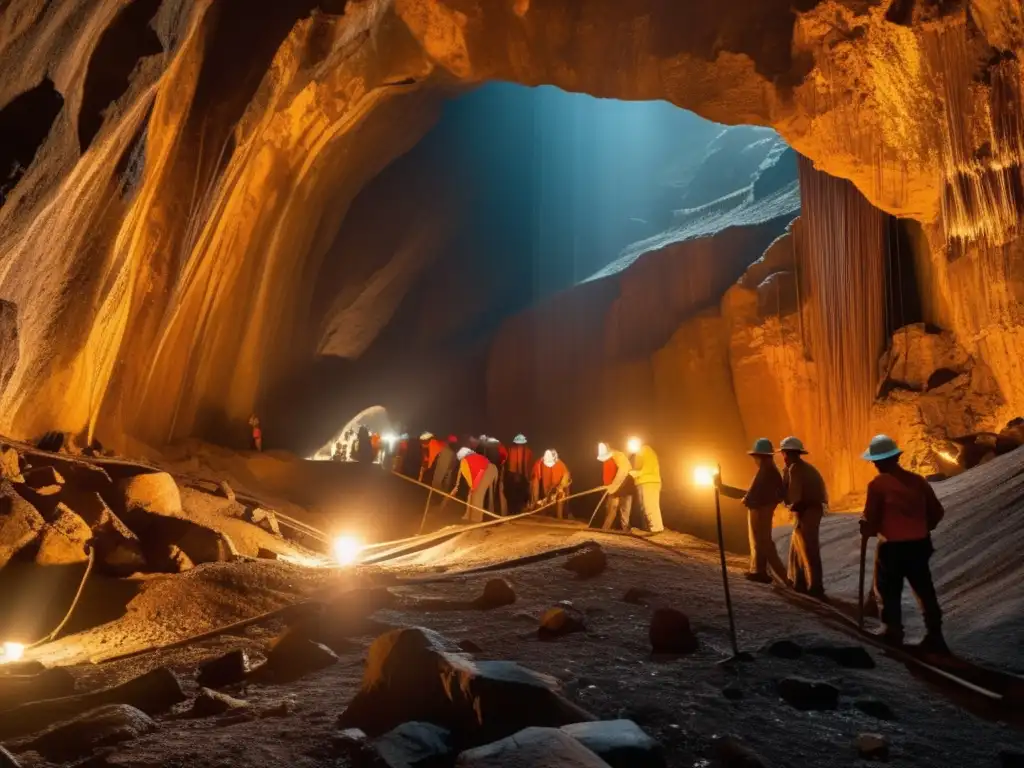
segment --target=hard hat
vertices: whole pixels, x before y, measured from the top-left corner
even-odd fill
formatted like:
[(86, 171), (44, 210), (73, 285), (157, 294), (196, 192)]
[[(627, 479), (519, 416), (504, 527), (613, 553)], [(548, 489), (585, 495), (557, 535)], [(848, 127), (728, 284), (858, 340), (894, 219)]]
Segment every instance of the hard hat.
[(435, 436), (430, 432), (423, 432), (420, 436), (420, 441), (426, 441), (431, 439)]
[(599, 443), (598, 448), (598, 454), (597, 459), (602, 462), (606, 461), (611, 458), (612, 454), (608, 446), (604, 443)]
[(454, 434), (449, 434), (447, 438), (448, 443), (452, 444), (454, 443), (458, 443), (459, 441), (458, 437)]
[(557, 463), (558, 459), (558, 455), (556, 451), (552, 449), (549, 449), (544, 452), (543, 457), (543, 461), (544, 465), (548, 467), (553, 467)]
[(880, 461), (900, 455), (902, 451), (898, 446), (895, 440), (885, 434), (875, 435), (870, 442), (868, 449), (862, 454), (862, 458), (868, 461)]
[(484, 442), (488, 440), (488, 436), (486, 434), (482, 434), (478, 437), (479, 441)]
[(802, 454), (806, 454), (807, 452), (801, 440), (794, 436), (789, 436), (782, 440), (780, 447), (780, 452), (796, 452)]
[(470, 448), (466, 447), (462, 447), (457, 453), (457, 458), (460, 462), (473, 452)]
[(774, 455), (775, 451), (771, 440), (767, 438), (758, 438), (751, 449), (747, 454), (754, 456), (765, 456)]
[(516, 435), (513, 439), (513, 443), (517, 445), (524, 445), (528, 443), (527, 438), (521, 433)]

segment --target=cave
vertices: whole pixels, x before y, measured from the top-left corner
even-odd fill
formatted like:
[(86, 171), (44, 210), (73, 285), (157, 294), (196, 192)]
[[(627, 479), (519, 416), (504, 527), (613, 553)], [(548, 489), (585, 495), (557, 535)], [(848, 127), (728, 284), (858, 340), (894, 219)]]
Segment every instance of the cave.
[[(985, 720), (1019, 689), (1022, 590), (1020, 416), (1024, 411), (1024, 16), (1017, 0), (764, 0), (729, 4), (630, 0), (281, 0), (256, 13), (246, 0), (16, 0), (0, 14), (0, 581), (0, 666), (30, 657), (0, 688), (0, 711), (32, 694), (26, 717), (0, 716), (0, 740), (34, 764), (265, 764), (270, 752), (291, 764), (342, 764), (414, 721), (451, 730), (441, 766), (469, 761), (529, 725), (554, 726), (540, 752), (587, 750), (587, 721), (615, 720), (664, 744), (664, 765), (847, 763), (889, 755), (913, 765), (977, 765), (1018, 760), (1012, 727)], [(946, 511), (930, 555), (955, 659), (938, 685), (921, 685), (913, 649), (882, 647), (852, 618), (876, 556), (857, 521), (877, 469), (863, 454), (876, 434), (898, 443), (901, 466), (926, 479)], [(755, 517), (711, 479), (746, 488), (754, 471), (750, 447), (799, 437), (828, 489), (821, 522), (825, 599), (814, 604), (747, 565)], [(121, 695), (95, 692), (145, 666), (174, 701), (143, 700), (123, 743), (103, 747), (38, 736), (40, 727)], [(597, 529), (608, 483), (597, 446), (628, 449), (636, 482), (654, 475), (639, 459), (657, 452), (664, 533), (639, 513), (613, 533)], [(501, 461), (500, 442), (549, 480), (562, 460), (572, 482), (515, 509), (498, 472), (498, 510), (481, 510), (466, 489)], [(442, 670), (439, 711), (422, 711), (433, 673), (384, 704), (372, 662), (361, 690), (351, 670), (400, 648), (420, 656), (400, 669)], [(496, 670), (542, 697), (509, 711), (480, 680)], [(405, 461), (350, 461), (352, 433), (367, 430), (383, 441), (382, 460), (402, 446)], [(868, 675), (849, 662), (851, 642), (899, 658)], [(216, 663), (241, 705), (206, 691), (207, 660)], [(885, 730), (871, 695), (891, 699), (907, 729)], [(773, 541), (800, 538), (788, 510), (775, 505)], [(439, 479), (422, 463), (476, 447)], [(73, 666), (71, 681), (50, 669), (38, 692), (32, 664)], [(990, 700), (941, 688), (963, 674)], [(817, 713), (792, 694), (808, 687), (830, 699)], [(937, 630), (906, 609), (909, 635)], [(456, 690), (484, 697), (457, 713)], [(568, 518), (546, 510), (565, 491)], [(203, 688), (168, 680), (186, 669)], [(204, 705), (231, 710), (204, 722)]]

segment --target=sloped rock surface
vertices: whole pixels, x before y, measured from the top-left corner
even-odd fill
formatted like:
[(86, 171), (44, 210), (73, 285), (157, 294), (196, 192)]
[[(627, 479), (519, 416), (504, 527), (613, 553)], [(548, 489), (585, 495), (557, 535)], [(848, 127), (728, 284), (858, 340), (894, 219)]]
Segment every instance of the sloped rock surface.
[(0, 568), (5, 565), (24, 548), (36, 540), (45, 526), (45, 522), (37, 510), (17, 493), (8, 480), (3, 480), (0, 484)]

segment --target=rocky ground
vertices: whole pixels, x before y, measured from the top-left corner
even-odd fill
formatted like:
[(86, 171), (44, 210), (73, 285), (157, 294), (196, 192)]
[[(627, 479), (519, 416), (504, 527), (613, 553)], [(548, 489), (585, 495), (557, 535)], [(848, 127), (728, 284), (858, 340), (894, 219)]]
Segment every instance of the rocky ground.
[[(244, 504), (218, 492), (178, 487), (181, 517), (232, 541), (235, 551), (176, 573), (159, 572), (149, 558), (157, 534), (139, 523), (139, 508), (158, 518), (170, 492), (142, 497), (136, 474), (108, 468), (110, 509), (139, 529), (140, 573), (130, 576), (99, 573), (61, 639), (29, 652), (32, 665), (0, 667), (0, 740), (21, 766), (366, 766), (369, 753), (391, 765), (450, 765), (461, 750), (460, 765), (859, 766), (867, 753), (902, 766), (1016, 766), (1024, 747), (1022, 732), (948, 690), (917, 678), (898, 662), (842, 633), (765, 587), (742, 580), (743, 559), (729, 558), (740, 648), (754, 652), (752, 661), (725, 665), (730, 649), (717, 550), (695, 538), (669, 532), (652, 543), (542, 521), (465, 532), (374, 566), (327, 568), (316, 554), (252, 522)], [(47, 521), (0, 572), (11, 594), (42, 596), (37, 577), (52, 567), (38, 563), (53, 522)], [(620, 739), (630, 748), (615, 753), (577, 730), (529, 732), (497, 747), (485, 746), (528, 725), (559, 726), (588, 719), (633, 721), (595, 727), (605, 740)], [(420, 752), (436, 762), (402, 762), (396, 755), (425, 740), (437, 742)], [(418, 726), (401, 736), (387, 730), (409, 719), (431, 720), (447, 730)], [(73, 471), (66, 468), (56, 497), (74, 500)], [(9, 504), (23, 498), (17, 477), (7, 480)], [(70, 590), (46, 595), (60, 615)], [(277, 560), (246, 555), (253, 546), (277, 551)], [(348, 725), (363, 728), (365, 741), (342, 732)], [(43, 457), (22, 453), (21, 464), (41, 465)], [(411, 626), (436, 631), (435, 635), (393, 631)], [(4, 542), (12, 515), (9, 509), (0, 528)], [(230, 631), (202, 636), (228, 624)]]

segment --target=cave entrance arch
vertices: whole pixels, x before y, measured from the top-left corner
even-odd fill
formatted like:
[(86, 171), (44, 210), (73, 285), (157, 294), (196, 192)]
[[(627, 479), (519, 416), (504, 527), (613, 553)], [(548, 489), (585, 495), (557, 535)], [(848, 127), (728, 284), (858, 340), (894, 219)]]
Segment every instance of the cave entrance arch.
[[(319, 461), (344, 460), (354, 448), (354, 439), (360, 428), (365, 426), (370, 432), (383, 435), (393, 430), (386, 407), (379, 405), (374, 405), (366, 408), (356, 414), (315, 453), (308, 458), (312, 460)], [(340, 459), (337, 455), (339, 445), (343, 455)]]

